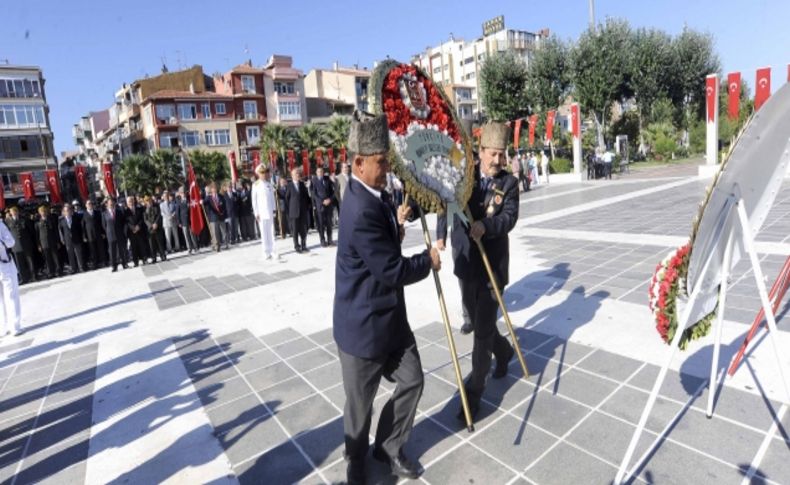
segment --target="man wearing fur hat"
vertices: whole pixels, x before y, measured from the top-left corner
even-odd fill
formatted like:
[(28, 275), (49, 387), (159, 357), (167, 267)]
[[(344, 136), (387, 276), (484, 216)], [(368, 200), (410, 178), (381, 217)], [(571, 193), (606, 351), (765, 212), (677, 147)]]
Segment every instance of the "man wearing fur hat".
[(384, 190), (387, 183), (389, 140), (386, 117), (356, 112), (352, 120), (348, 145), (352, 154), (352, 172), (341, 207), (336, 265), (333, 331), (341, 364), (346, 401), (344, 412), (345, 449), (348, 484), (365, 483), (365, 458), (367, 454), (372, 406), (382, 376), (397, 383), (392, 396), (384, 406), (377, 427), (373, 457), (390, 465), (392, 473), (400, 477), (415, 479), (422, 473), (419, 466), (404, 456), (402, 449), (410, 434), (423, 386), (423, 377), (419, 353), (407, 318), (403, 287), (427, 278), (431, 269), (440, 270), (439, 252), (435, 249), (409, 257), (401, 255), (404, 221), (410, 216), (410, 209), (401, 206), (397, 211)]
[[(518, 218), (519, 202), (518, 179), (505, 170), (508, 127), (501, 123), (487, 123), (482, 130), (479, 170), (475, 174), (475, 185), (468, 203), (474, 221), (469, 228), (457, 216), (453, 223), (452, 240), (454, 264), (454, 273), (460, 280), (463, 307), (472, 323), (474, 334), (472, 358), (472, 370), (466, 381), (466, 389), (472, 418), (477, 414), (491, 364), (492, 353), (497, 358), (493, 378), (503, 378), (507, 373), (508, 364), (515, 352), (506, 338), (499, 333), (496, 325), (498, 304), (475, 240), (481, 241), (488, 257), (501, 292), (508, 282), (509, 248), (508, 234), (514, 227)], [(437, 233), (437, 239), (444, 239), (446, 235), (446, 224), (440, 224)], [(462, 410), (458, 416), (463, 421), (464, 415)]]

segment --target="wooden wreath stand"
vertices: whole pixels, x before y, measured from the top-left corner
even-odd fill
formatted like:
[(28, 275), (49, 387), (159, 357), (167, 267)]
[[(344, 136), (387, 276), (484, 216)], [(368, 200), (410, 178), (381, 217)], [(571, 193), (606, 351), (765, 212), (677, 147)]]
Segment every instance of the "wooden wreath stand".
[[(739, 223), (743, 246), (749, 258), (769, 330), (769, 336), (778, 366), (779, 376), (784, 387), (786, 402), (790, 403), (790, 388), (786, 379), (776, 337), (777, 330), (774, 311), (765, 286), (763, 275), (755, 248), (753, 233), (750, 226), (743, 200), (731, 195), (727, 200), (716, 227), (712, 247), (717, 247), (722, 238), (726, 236), (727, 241), (723, 257), (717, 315), (715, 321), (715, 335), (713, 355), (711, 361), (708, 402), (706, 412), (708, 418), (712, 417), (714, 401), (718, 384), (718, 364), (721, 344), (723, 317), (726, 304), (727, 285), (732, 259), (733, 247), (737, 231), (735, 222), (731, 223), (729, 233), (725, 235), (725, 228), (731, 217), (736, 216)], [(678, 418), (670, 422), (656, 439), (628, 472), (627, 469), (666, 376), (670, 364), (676, 352), (682, 335), (690, 323), (691, 312), (700, 293), (703, 281), (714, 255), (715, 251), (711, 250), (704, 262), (699, 278), (691, 292), (688, 302), (680, 316), (675, 333), (667, 353), (667, 358), (657, 377), (640, 419), (615, 478), (614, 484), (622, 484), (634, 474), (654, 451)]]

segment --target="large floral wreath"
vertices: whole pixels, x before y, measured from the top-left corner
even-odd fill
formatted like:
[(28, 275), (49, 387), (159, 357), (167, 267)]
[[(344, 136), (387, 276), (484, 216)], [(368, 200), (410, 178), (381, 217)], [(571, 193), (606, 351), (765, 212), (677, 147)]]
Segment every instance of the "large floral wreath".
[(394, 173), (403, 181), (406, 193), (411, 195), (426, 211), (460, 213), (469, 199), (473, 186), (474, 163), (470, 143), (459, 123), (449, 102), (443, 93), (419, 67), (388, 60), (379, 64), (372, 75), (370, 97), (370, 104), (374, 112), (386, 114), (392, 148), (390, 156)]

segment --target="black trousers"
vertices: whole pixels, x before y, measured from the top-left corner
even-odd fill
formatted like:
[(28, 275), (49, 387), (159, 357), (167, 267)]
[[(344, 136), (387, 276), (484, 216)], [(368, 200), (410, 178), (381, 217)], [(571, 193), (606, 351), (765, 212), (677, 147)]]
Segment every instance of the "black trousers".
[(465, 384), (469, 403), (476, 406), (482, 397), (488, 375), (491, 367), (492, 353), (499, 360), (504, 358), (509, 349), (510, 345), (506, 338), (499, 333), (496, 324), (498, 305), (494, 294), (487, 281), (474, 281), (460, 280), (462, 295), (462, 306), (472, 320), (474, 331), (474, 338), (472, 356), (472, 370)]
[(138, 261), (141, 260), (145, 261), (149, 254), (148, 242), (144, 231), (141, 229), (136, 233), (129, 234), (129, 239), (133, 261), (135, 265), (138, 265)]
[(32, 252), (26, 250), (24, 251), (14, 252), (13, 254), (16, 260), (16, 264), (21, 277), (21, 282), (27, 282), (36, 279), (36, 271)]
[(89, 257), (94, 269), (95, 269), (103, 265), (103, 253), (98, 239), (94, 239), (87, 242)]
[(46, 265), (47, 271), (49, 277), (53, 277), (61, 271), (61, 267), (57, 253), (57, 248), (42, 247), (42, 255)]
[(316, 210), (317, 216), (317, 227), (321, 243), (330, 243), (333, 241), (332, 232), (332, 215), (334, 207), (331, 204), (328, 206), (319, 205)]
[(158, 254), (162, 260), (166, 260), (166, 245), (164, 233), (163, 229), (159, 227), (159, 229), (151, 231), (149, 229), (149, 243), (151, 250), (151, 259), (155, 262)]
[(85, 264), (83, 258), (83, 245), (79, 243), (66, 244), (65, 248), (72, 273), (76, 273), (78, 272), (85, 271)]
[(345, 452), (348, 459), (364, 459), (369, 447), (369, 436), (372, 414), (372, 406), (385, 368), (397, 384), (394, 392), (382, 409), (377, 427), (375, 444), (392, 456), (396, 456), (409, 437), (413, 424), (418, 402), (422, 394), (424, 380), (419, 353), (416, 344), (412, 345), (388, 356), (373, 360), (356, 357), (338, 350), (341, 365), (346, 401), (344, 411)]
[(128, 262), (127, 249), (127, 241), (125, 238), (118, 240), (108, 240), (108, 251), (110, 266), (115, 270), (120, 261), (125, 268)]
[[(290, 228), (293, 236), (294, 248), (297, 249), (305, 249), (306, 247), (307, 221), (305, 216), (300, 218), (289, 218)], [(301, 240), (301, 243), (298, 241)]]

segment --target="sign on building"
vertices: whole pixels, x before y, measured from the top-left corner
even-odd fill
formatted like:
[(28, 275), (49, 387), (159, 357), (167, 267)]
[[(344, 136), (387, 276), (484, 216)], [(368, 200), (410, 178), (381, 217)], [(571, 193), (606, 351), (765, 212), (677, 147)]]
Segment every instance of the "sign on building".
[(483, 35), (486, 36), (496, 33), (505, 29), (504, 20), (504, 16), (500, 15), (483, 23)]

